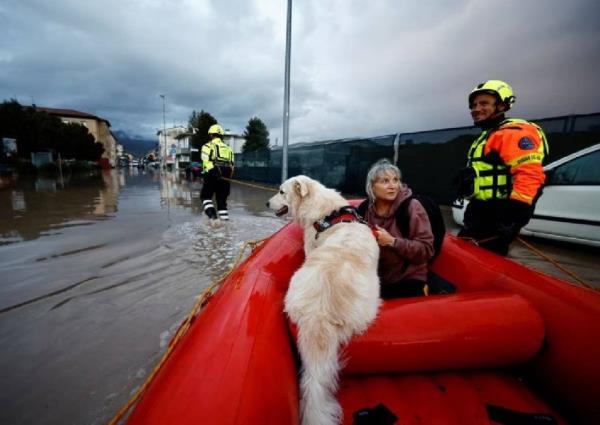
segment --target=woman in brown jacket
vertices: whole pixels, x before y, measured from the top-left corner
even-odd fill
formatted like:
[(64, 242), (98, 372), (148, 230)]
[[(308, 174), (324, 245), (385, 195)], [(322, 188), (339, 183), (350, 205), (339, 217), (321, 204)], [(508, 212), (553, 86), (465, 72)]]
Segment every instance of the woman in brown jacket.
[(403, 234), (397, 224), (396, 213), (402, 202), (412, 195), (411, 189), (402, 183), (400, 169), (386, 160), (380, 160), (372, 166), (367, 175), (366, 186), (369, 202), (365, 218), (368, 222), (377, 228), (377, 241), (380, 247), (379, 272), (381, 283), (381, 298), (388, 298), (418, 296), (423, 295), (427, 283), (428, 261), (434, 254), (434, 238), (427, 213), (419, 201), (415, 199), (410, 200), (408, 207), (409, 224), (407, 234)]

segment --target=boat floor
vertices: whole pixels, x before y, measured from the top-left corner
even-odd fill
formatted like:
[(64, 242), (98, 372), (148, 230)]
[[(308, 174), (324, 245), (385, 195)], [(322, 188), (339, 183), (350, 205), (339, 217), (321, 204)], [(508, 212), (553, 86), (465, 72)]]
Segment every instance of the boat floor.
[[(397, 424), (470, 425), (497, 424), (568, 424), (517, 377), (508, 371), (497, 370), (495, 371), (465, 371), (423, 374), (354, 376), (345, 377), (341, 380), (338, 397), (344, 412), (344, 424), (353, 424), (353, 413), (366, 408), (373, 408), (381, 403), (394, 413), (398, 418)], [(546, 416), (539, 415), (548, 415), (555, 419), (554, 423)], [(496, 421), (490, 420), (490, 414), (495, 417)], [(488, 408), (489, 404), (497, 407)]]

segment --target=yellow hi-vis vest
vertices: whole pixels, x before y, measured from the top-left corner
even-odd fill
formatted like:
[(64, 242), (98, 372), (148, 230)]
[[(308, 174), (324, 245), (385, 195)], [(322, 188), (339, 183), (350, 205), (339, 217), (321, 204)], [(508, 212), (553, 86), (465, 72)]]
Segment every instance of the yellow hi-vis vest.
[(548, 145), (546, 137), (542, 129), (537, 125), (525, 120), (513, 118), (505, 119), (499, 126), (492, 129), (484, 131), (481, 134), (472, 144), (469, 150), (468, 156), (467, 167), (471, 167), (475, 172), (473, 194), (467, 198), (472, 199), (484, 200), (497, 199), (505, 199), (509, 198), (512, 188), (511, 169), (502, 160), (498, 154), (485, 156), (483, 154), (486, 143), (494, 132), (501, 129), (504, 125), (512, 123), (525, 123), (533, 125), (536, 128), (541, 141), (537, 151), (530, 155), (541, 162), (548, 150)]
[(201, 157), (204, 172), (208, 172), (216, 166), (233, 166), (234, 156), (232, 149), (219, 138), (215, 138), (204, 145), (201, 150)]

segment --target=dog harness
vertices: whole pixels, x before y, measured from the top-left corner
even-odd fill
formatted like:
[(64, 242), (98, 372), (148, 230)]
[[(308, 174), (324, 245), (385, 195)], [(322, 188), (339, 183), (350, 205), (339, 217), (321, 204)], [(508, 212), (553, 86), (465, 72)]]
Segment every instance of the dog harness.
[(317, 239), (320, 233), (330, 228), (337, 223), (345, 223), (358, 222), (367, 225), (371, 230), (375, 238), (377, 238), (377, 231), (375, 227), (367, 222), (360, 216), (355, 208), (351, 206), (345, 206), (325, 217), (313, 223), (313, 227), (316, 229), (315, 239)]

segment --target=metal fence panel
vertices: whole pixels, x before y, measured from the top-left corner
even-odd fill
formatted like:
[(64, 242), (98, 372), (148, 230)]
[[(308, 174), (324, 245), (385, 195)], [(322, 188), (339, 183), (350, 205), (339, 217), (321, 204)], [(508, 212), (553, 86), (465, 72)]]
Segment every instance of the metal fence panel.
[[(443, 204), (450, 204), (455, 197), (454, 179), (459, 169), (465, 165), (468, 147), (481, 131), (473, 126), (387, 135), (370, 138), (341, 139), (288, 145), (288, 177), (305, 174), (348, 195), (365, 196), (364, 188), (367, 171), (372, 164), (383, 157), (396, 163), (402, 171), (404, 181), (417, 192), (428, 194)], [(551, 151), (544, 162), (548, 163), (585, 147), (600, 142), (600, 113), (546, 118), (531, 120), (542, 126), (548, 138)], [(277, 185), (281, 182), (282, 148), (276, 148), (270, 151), (244, 153), (236, 155), (236, 174), (238, 178)]]

